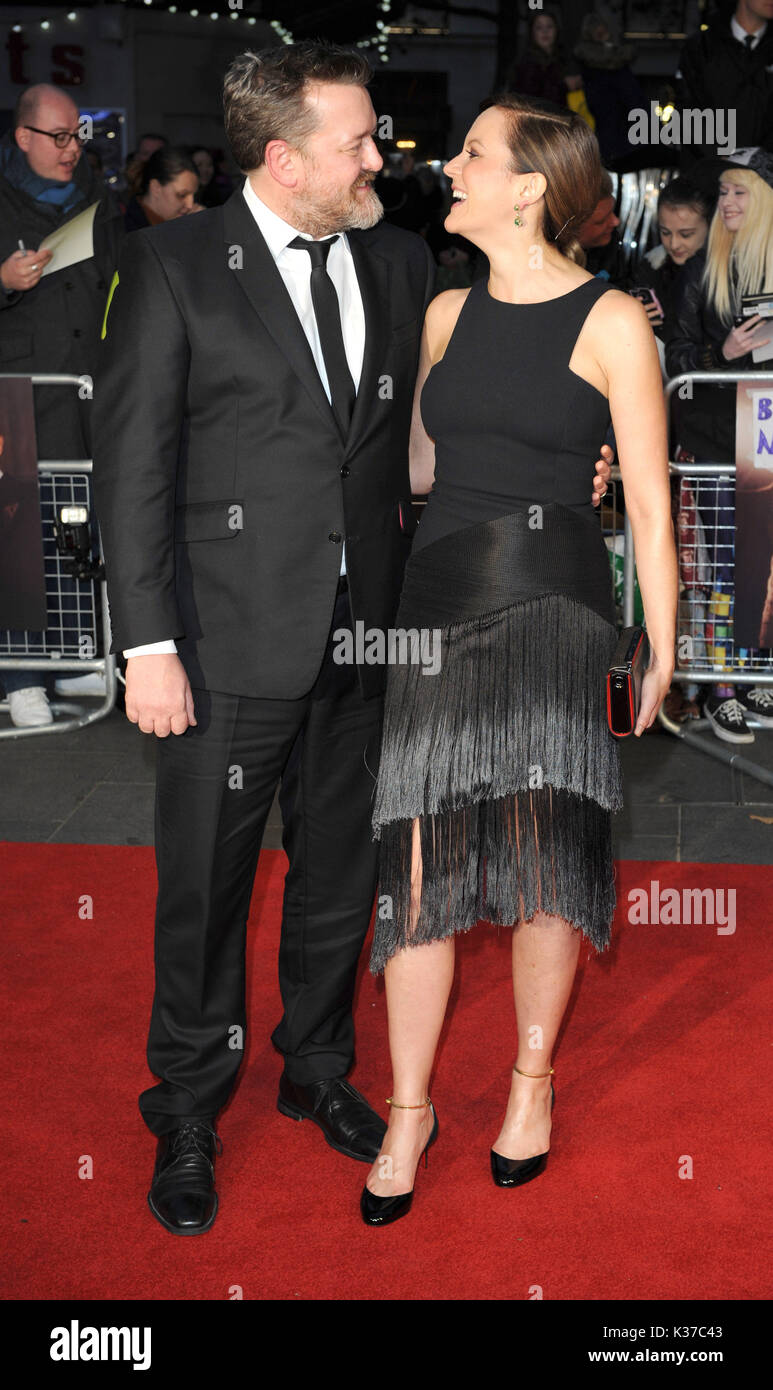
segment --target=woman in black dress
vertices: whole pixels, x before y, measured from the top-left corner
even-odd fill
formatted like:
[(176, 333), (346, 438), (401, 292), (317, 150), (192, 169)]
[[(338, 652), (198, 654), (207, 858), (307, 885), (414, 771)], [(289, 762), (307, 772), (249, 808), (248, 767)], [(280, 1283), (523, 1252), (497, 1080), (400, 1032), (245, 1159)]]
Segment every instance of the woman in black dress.
[(396, 627), (432, 636), (432, 662), (391, 665), (373, 823), (381, 844), (381, 880), (371, 970), (385, 970), (393, 1078), (389, 1127), (360, 1199), (368, 1224), (387, 1224), (408, 1211), (418, 1158), (438, 1132), (427, 1089), (454, 971), (454, 936), (482, 919), (513, 926), (513, 975), (518, 1042), (506, 1113), (490, 1157), (495, 1183), (513, 1187), (536, 1176), (545, 1165), (553, 1107), (551, 1052), (572, 986), (582, 934), (600, 951), (608, 945), (615, 902), (610, 817), (622, 802), (618, 750), (605, 721), (604, 682), (616, 638), (607, 551), (589, 498), (593, 461), (612, 414), (653, 657), (643, 685), (637, 735), (652, 723), (673, 671), (677, 577), (670, 505), (665, 414), (659, 360), (642, 304), (586, 274), (573, 233), (597, 203), (601, 171), (596, 140), (579, 116), (543, 111), (524, 99), (505, 95), (477, 117), (462, 152), (445, 167), (455, 194), (446, 225), (478, 246), (490, 258), (490, 278), (437, 296), (426, 313), (412, 427), (411, 486), (430, 495), (408, 565)]

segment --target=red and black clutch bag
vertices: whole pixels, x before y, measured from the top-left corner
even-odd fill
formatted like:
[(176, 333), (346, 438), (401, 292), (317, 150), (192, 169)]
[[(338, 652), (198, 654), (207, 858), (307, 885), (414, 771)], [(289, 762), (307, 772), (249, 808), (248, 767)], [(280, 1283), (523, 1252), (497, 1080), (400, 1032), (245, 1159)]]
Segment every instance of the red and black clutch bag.
[(607, 714), (610, 731), (617, 737), (626, 737), (633, 733), (639, 713), (642, 678), (649, 659), (649, 644), (646, 632), (642, 626), (636, 625), (622, 630), (607, 676)]

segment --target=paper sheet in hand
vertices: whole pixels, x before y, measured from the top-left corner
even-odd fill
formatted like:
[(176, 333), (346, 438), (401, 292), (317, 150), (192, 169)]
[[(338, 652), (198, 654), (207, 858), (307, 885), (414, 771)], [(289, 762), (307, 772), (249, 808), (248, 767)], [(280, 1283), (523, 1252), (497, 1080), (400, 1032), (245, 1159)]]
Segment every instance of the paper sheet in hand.
[(38, 249), (50, 249), (54, 254), (42, 272), (42, 277), (89, 258), (94, 255), (93, 236), (94, 217), (100, 203), (96, 202), (45, 238)]
[(742, 314), (747, 318), (757, 314), (767, 321), (757, 326), (761, 329), (765, 329), (770, 342), (765, 346), (754, 349), (752, 354), (754, 365), (773, 359), (773, 295), (764, 293), (758, 295), (744, 296), (742, 300)]

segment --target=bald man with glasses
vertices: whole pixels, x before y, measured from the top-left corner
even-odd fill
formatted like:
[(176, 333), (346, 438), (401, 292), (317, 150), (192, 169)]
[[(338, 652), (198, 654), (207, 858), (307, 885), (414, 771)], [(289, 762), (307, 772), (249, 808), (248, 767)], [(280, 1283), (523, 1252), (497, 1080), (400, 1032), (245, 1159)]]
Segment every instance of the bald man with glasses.
[[(123, 229), (120, 207), (83, 155), (82, 124), (77, 106), (63, 90), (43, 83), (26, 88), (17, 101), (13, 125), (0, 142), (0, 307), (4, 312), (0, 334), (0, 372), (67, 372), (92, 374), (108, 290), (116, 266)], [(91, 456), (88, 413), (75, 393), (58, 388), (37, 388), (36, 419), (40, 457), (79, 458)], [(98, 203), (94, 224), (94, 256), (60, 272), (44, 274), (52, 253), (39, 249), (46, 237), (93, 204)]]
[[(54, 372), (93, 375), (108, 291), (117, 264), (124, 223), (118, 203), (83, 156), (80, 112), (70, 97), (59, 88), (39, 84), (26, 88), (17, 102), (13, 124), (0, 143), (0, 374)], [(82, 459), (91, 457), (90, 405), (74, 388), (52, 387), (35, 388), (35, 410), (38, 457), (52, 459)], [(93, 255), (77, 264), (44, 275), (52, 254), (40, 246), (46, 237), (95, 203)], [(5, 672), (1, 678), (10, 702), (12, 721), (20, 727), (48, 724), (52, 717), (41, 681), (32, 672)]]

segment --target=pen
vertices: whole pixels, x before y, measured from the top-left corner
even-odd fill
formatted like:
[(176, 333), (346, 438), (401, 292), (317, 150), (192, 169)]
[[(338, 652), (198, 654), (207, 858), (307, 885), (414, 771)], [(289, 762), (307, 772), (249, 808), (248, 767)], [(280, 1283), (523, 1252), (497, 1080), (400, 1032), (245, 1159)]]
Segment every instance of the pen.
[(18, 249), (21, 254), (26, 254), (26, 249), (24, 243), (22, 239), (18, 239)]

